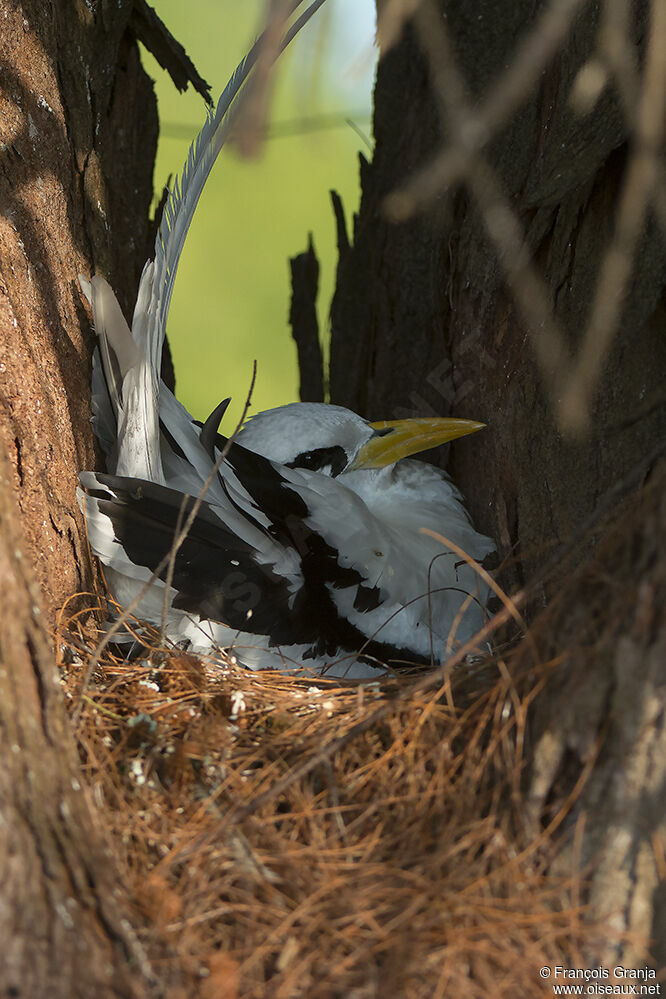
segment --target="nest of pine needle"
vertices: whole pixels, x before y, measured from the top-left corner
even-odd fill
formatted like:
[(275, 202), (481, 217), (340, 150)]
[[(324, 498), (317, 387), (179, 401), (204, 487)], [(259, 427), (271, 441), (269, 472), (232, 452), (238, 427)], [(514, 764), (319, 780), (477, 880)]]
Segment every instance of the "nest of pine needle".
[[(557, 778), (534, 806), (534, 748), (553, 721), (549, 703), (562, 718), (583, 695), (580, 678), (607, 658), (623, 632), (633, 634), (648, 591), (666, 607), (666, 507), (662, 478), (609, 529), (588, 563), (568, 575), (567, 582), (522, 639), (504, 654), (419, 676), (353, 684), (244, 669), (227, 659), (203, 660), (162, 646), (155, 632), (141, 657), (129, 663), (110, 649), (95, 657), (103, 608), (74, 613), (58, 630), (62, 680), (76, 725), (84, 774), (93, 791), (110, 849), (137, 906), (137, 931), (162, 992), (171, 999), (242, 999), (270, 997), (492, 997), (543, 996), (542, 966), (579, 967), (610, 930), (588, 917), (585, 886), (570, 873), (582, 865), (557, 863), (565, 840), (570, 841), (590, 764), (558, 791)], [(504, 618), (520, 616), (515, 605), (505, 598)]]
[(62, 674), (68, 699), (75, 706), (83, 770), (103, 817), (108, 841), (143, 918), (143, 945), (159, 979), (171, 997), (359, 996), (540, 996), (538, 969), (548, 963), (576, 963), (583, 932), (577, 884), (547, 874), (557, 843), (556, 835), (526, 834), (521, 816), (522, 749), (527, 705), (543, 681), (535, 672), (515, 677), (496, 659), (463, 668), (421, 691), (411, 678), (350, 684), (245, 670), (228, 661), (204, 661), (157, 645), (131, 664), (106, 650), (83, 692), (80, 683), (97, 638), (94, 614), (77, 614), (61, 634)]

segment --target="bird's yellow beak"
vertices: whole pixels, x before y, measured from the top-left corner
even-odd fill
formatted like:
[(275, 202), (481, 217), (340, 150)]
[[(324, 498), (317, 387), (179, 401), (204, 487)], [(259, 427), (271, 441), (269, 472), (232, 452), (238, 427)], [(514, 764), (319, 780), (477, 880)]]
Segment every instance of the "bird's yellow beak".
[(485, 424), (470, 420), (447, 418), (416, 418), (392, 421), (380, 421), (368, 424), (376, 432), (360, 450), (354, 461), (347, 470), (378, 468), (392, 464), (400, 459), (420, 452), (472, 433), (484, 428)]

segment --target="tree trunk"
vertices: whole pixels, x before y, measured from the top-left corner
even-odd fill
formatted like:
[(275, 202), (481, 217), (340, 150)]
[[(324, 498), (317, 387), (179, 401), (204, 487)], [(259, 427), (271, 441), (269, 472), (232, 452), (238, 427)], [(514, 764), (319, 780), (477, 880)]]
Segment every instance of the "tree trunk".
[[(25, 0), (6, 6), (0, 28), (3, 49), (0, 166), (0, 446), (3, 456), (0, 474), (0, 725), (3, 765), (0, 780), (0, 869), (3, 887), (0, 909), (0, 979), (6, 996), (126, 996), (144, 993), (147, 972), (125, 916), (127, 904), (79, 781), (74, 740), (57, 690), (51, 631), (56, 612), (74, 592), (91, 588), (84, 527), (74, 498), (77, 470), (96, 466), (89, 424), (90, 323), (76, 274), (106, 273), (126, 308), (131, 304), (150, 241), (149, 209), (158, 118), (151, 83), (141, 69), (136, 42), (127, 28), (133, 4)], [(128, 955), (137, 969), (128, 974)]]
[[(546, 10), (530, 0), (510, 4), (441, 0), (437, 6), (423, 2), (402, 36), (379, 62), (375, 99), (375, 150), (371, 163), (361, 162), (362, 199), (350, 244), (338, 211), (340, 257), (332, 317), (330, 399), (374, 419), (438, 413), (484, 420), (487, 430), (454, 446), (450, 467), (479, 528), (495, 537), (505, 566), (500, 577), (508, 588), (533, 580), (552, 551), (578, 534), (570, 552), (536, 588), (530, 614), (557, 595), (556, 609), (534, 627), (539, 635), (550, 628), (547, 655), (561, 659), (557, 682), (547, 685), (533, 712), (534, 752), (524, 788), (535, 802), (535, 829), (548, 809), (562, 803), (591, 761), (592, 747), (603, 743), (579, 806), (588, 813), (583, 846), (566, 871), (593, 860), (599, 865), (590, 890), (593, 916), (613, 916), (613, 929), (638, 931), (625, 953), (635, 959), (651, 939), (666, 940), (664, 889), (659, 886), (657, 844), (665, 842), (666, 827), (655, 802), (664, 793), (665, 621), (663, 589), (665, 551), (663, 502), (631, 499), (635, 511), (649, 509), (649, 519), (626, 517), (597, 550), (601, 500), (612, 486), (611, 506), (646, 479), (666, 436), (665, 248), (663, 195), (655, 180), (644, 219), (623, 217), (628, 180), (641, 153), (642, 66), (648, 83), (664, 43), (662, 5), (636, 5), (624, 42), (625, 90), (613, 81), (592, 98), (583, 86), (601, 67), (591, 59), (605, 45), (598, 5), (583, 6), (508, 115), (500, 100), (508, 67), (516, 70), (520, 43)], [(575, 372), (591, 311), (617, 305), (616, 333), (599, 359), (583, 402), (589, 406), (590, 422), (570, 420), (561, 405)], [(631, 260), (625, 295), (608, 277), (618, 257), (605, 257), (611, 243)], [(450, 154), (439, 187), (426, 169), (445, 148)], [(477, 141), (471, 116), (495, 108), (484, 121), (491, 142)], [(612, 318), (591, 332), (593, 352), (613, 325)], [(588, 585), (603, 551), (606, 576)], [(552, 25), (538, 36), (543, 49), (554, 38)], [(397, 8), (386, 5), (380, 35)], [(661, 95), (654, 93), (652, 106), (660, 115)]]
[[(450, 466), (480, 527), (501, 541), (503, 554), (520, 552), (527, 575), (536, 567), (554, 541), (564, 540), (593, 509), (603, 491), (625, 475), (666, 431), (662, 373), (666, 366), (664, 279), (666, 262), (663, 234), (651, 216), (638, 249), (621, 325), (605, 363), (586, 438), (563, 438), (549, 395), (549, 382), (537, 365), (533, 343), (546, 334), (530, 330), (505, 280), (505, 270), (469, 185), (441, 191), (427, 209), (396, 225), (388, 220), (385, 199), (440, 150), (443, 140), (427, 59), (412, 26), (402, 41), (380, 60), (375, 96), (375, 152), (371, 164), (361, 163), (362, 199), (350, 250), (342, 233), (337, 292), (332, 306), (331, 399), (375, 419), (411, 414), (448, 413), (484, 420), (490, 429), (456, 446)], [(577, 18), (569, 37), (506, 125), (499, 130), (485, 156), (520, 224), (541, 271), (554, 314), (574, 352), (579, 345), (596, 286), (601, 255), (614, 232), (617, 197), (628, 152), (627, 129), (611, 87), (588, 116), (575, 115), (570, 108), (570, 89), (579, 69), (592, 54), (598, 30), (593, 5)], [(535, 5), (530, 1), (496, 6), (479, 1), (442, 3), (456, 56), (470, 92), (479, 103), (493, 93), (503, 68), (510, 65), (519, 39), (535, 21)], [(645, 34), (645, 16), (637, 18), (636, 35)]]

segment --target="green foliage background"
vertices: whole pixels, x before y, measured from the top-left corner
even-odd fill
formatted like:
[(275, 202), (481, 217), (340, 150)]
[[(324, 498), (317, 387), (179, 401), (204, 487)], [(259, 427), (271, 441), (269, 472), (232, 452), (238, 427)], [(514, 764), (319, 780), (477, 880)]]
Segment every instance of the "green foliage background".
[[(311, 230), (321, 265), (319, 309), (321, 335), (328, 337), (328, 316), (336, 259), (335, 232), (329, 192), (332, 187), (342, 195), (349, 222), (358, 204), (358, 151), (368, 147), (350, 125), (269, 139), (258, 160), (240, 159), (232, 149), (225, 149), (218, 160), (199, 205), (180, 265), (169, 318), (168, 334), (174, 356), (177, 396), (195, 416), (204, 419), (223, 397), (233, 397), (222, 428), (230, 433), (241, 412), (250, 382), (253, 358), (258, 362), (257, 380), (250, 413), (298, 399), (296, 353), (287, 322), (290, 296), (288, 258), (304, 250)], [(337, 89), (330, 56), (344, 63), (344, 52), (330, 53), (328, 42), (335, 34), (335, 0), (330, 1), (294, 42), (279, 66), (270, 122), (279, 130), (279, 122), (343, 110), (367, 133), (370, 128), (370, 88), (350, 106), (348, 94)], [(231, 74), (256, 35), (264, 8), (262, 0), (235, 2), (157, 0), (157, 12), (194, 61), (216, 100)], [(155, 80), (161, 124), (161, 135), (155, 171), (155, 191), (158, 198), (169, 175), (182, 171), (189, 145), (204, 121), (204, 101), (190, 90), (179, 95), (168, 76), (144, 50), (144, 65)]]

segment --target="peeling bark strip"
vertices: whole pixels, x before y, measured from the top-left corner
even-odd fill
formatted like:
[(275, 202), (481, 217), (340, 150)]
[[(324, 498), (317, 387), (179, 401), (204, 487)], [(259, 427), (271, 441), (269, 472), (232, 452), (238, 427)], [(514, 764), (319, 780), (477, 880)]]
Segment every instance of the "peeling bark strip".
[(290, 260), (292, 291), (289, 320), (292, 328), (292, 334), (297, 346), (300, 381), (299, 396), (302, 402), (324, 402), (323, 362), (316, 308), (319, 274), (319, 264), (310, 234), (308, 249)]
[[(0, 877), (3, 886), (0, 910), (0, 978), (3, 994), (25, 997), (132, 996), (144, 993), (149, 972), (123, 911), (123, 895), (77, 777), (78, 759), (55, 682), (51, 632), (56, 610), (75, 592), (92, 586), (81, 522), (74, 497), (77, 470), (95, 462), (89, 419), (89, 377), (92, 337), (75, 275), (99, 270), (107, 274), (129, 305), (150, 243), (148, 216), (157, 125), (152, 86), (141, 70), (136, 44), (127, 29), (133, 3), (97, 4), (54, 0), (46, 14), (41, 0), (6, 5), (1, 19), (0, 114), (0, 700)], [(126, 974), (131, 963), (140, 971)]]
[(212, 104), (210, 86), (200, 75), (183, 47), (171, 34), (152, 7), (143, 0), (134, 0), (130, 22), (130, 26), (137, 39), (143, 43), (163, 68), (167, 70), (175, 86), (181, 91), (185, 91), (189, 83), (201, 95), (208, 104)]

